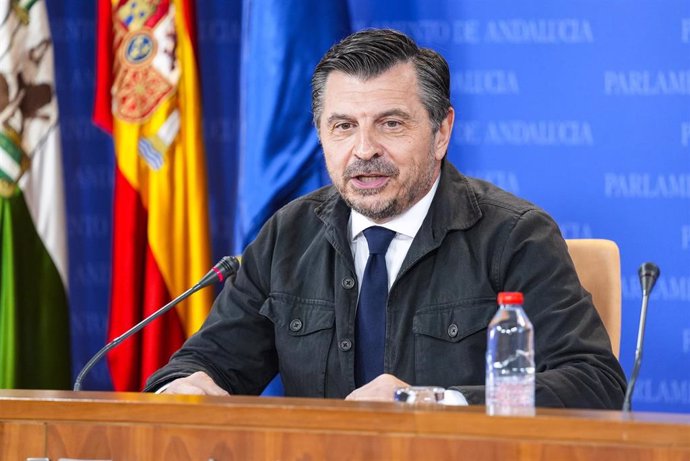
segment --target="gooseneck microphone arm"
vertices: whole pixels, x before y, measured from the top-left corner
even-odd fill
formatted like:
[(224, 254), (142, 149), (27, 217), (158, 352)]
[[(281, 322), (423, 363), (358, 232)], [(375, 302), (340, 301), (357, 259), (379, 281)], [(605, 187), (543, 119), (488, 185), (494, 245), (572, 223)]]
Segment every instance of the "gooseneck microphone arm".
[(623, 411), (628, 412), (631, 408), (631, 399), (640, 369), (642, 358), (642, 353), (646, 319), (647, 308), (650, 294), (660, 273), (659, 267), (650, 261), (641, 265), (638, 271), (642, 292), (642, 305), (635, 354), (634, 365), (624, 399), (623, 407)]
[(229, 256), (225, 256), (195, 285), (153, 313), (107, 344), (92, 357), (80, 371), (75, 381), (73, 391), (80, 391), (83, 379), (86, 375), (103, 356), (122, 342), (139, 331), (154, 320), (167, 312), (182, 301), (201, 289), (218, 282), (222, 282), (230, 276), (236, 273), (239, 267), (239, 263), (237, 259)]

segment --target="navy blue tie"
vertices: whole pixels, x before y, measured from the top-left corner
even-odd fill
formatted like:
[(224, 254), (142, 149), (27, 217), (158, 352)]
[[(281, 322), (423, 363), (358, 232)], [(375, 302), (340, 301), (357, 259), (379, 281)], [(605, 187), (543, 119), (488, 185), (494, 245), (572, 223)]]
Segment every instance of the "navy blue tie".
[(386, 309), (388, 294), (388, 276), (385, 258), (386, 252), (396, 232), (382, 227), (374, 226), (363, 231), (368, 243), (370, 253), (363, 276), (356, 317), (355, 350), (355, 379), (357, 387), (364, 385), (383, 373), (386, 317)]

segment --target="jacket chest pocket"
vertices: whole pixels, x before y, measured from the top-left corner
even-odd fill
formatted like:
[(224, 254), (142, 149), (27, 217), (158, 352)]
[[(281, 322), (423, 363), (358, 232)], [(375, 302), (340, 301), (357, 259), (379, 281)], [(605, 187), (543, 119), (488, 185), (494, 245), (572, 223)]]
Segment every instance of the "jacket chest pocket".
[(418, 385), (434, 385), (446, 387), (457, 385), (483, 384), (485, 371), (486, 329), (497, 308), (495, 301), (491, 300), (481, 300), (471, 304), (435, 306), (428, 307), (415, 314), (413, 321), (413, 329), (415, 344), (415, 380)]
[(333, 304), (325, 301), (299, 298), (283, 294), (271, 295), (260, 309), (260, 314), (274, 322), (275, 344), (279, 360), (279, 368), (286, 394), (290, 396), (323, 396), (325, 392), (325, 378), (327, 361), (334, 335), (335, 312)]

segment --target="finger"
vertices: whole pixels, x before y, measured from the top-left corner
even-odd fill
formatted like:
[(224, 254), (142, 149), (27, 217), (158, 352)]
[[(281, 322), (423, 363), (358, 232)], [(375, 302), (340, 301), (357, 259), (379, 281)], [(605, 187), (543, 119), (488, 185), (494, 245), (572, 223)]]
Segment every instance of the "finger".
[(229, 395), (225, 390), (218, 386), (212, 378), (203, 372), (196, 372), (188, 377), (189, 381), (195, 386), (201, 389), (205, 395), (218, 396), (225, 396)]
[(167, 387), (163, 393), (174, 394), (199, 395), (224, 396), (229, 395), (227, 391), (218, 386), (213, 380), (213, 379), (203, 372), (196, 372), (189, 376), (175, 380)]
[(200, 386), (203, 390), (206, 395), (217, 396), (227, 396), (230, 394), (220, 387), (216, 385), (213, 381), (209, 382), (205, 382)]
[(173, 382), (162, 392), (163, 394), (182, 395), (204, 395), (205, 393), (203, 389), (197, 386), (190, 383), (179, 380), (177, 382)]

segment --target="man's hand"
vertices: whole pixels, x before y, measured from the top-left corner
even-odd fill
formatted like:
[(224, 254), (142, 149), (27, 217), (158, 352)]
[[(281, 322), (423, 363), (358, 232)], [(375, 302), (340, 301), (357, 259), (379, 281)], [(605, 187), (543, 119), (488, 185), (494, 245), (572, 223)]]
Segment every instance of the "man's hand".
[(200, 371), (186, 377), (177, 379), (169, 383), (167, 387), (160, 393), (164, 394), (199, 395), (225, 396), (230, 394), (217, 385), (206, 373)]
[(395, 389), (399, 387), (408, 387), (407, 383), (390, 374), (382, 374), (367, 384), (355, 390), (346, 397), (346, 400), (379, 401), (393, 401), (394, 393)]

